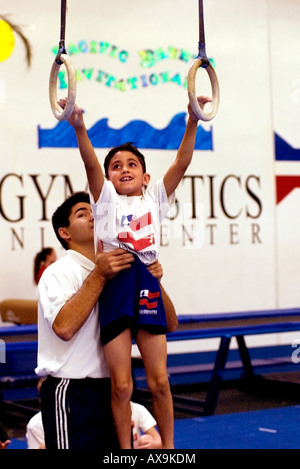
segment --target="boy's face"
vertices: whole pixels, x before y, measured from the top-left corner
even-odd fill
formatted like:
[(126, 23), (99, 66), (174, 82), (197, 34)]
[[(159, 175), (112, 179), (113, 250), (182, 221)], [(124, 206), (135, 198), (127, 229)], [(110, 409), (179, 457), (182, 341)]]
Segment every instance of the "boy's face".
[(108, 168), (108, 173), (109, 179), (113, 184), (118, 194), (130, 196), (138, 196), (142, 194), (142, 188), (148, 184), (150, 180), (150, 176), (148, 173), (144, 173), (140, 160), (136, 155), (128, 151), (121, 151), (116, 153), (110, 160)]

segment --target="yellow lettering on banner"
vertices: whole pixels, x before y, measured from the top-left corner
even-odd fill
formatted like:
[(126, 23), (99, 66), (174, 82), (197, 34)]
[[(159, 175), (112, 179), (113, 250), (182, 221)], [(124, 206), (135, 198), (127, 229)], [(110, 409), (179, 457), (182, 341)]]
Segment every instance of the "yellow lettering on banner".
[[(127, 63), (129, 56), (129, 52), (123, 49), (119, 49), (119, 47), (115, 45), (110, 44), (109, 42), (99, 41), (94, 40), (90, 41), (80, 40), (77, 45), (73, 43), (70, 43), (67, 48), (67, 52), (69, 55), (90, 54), (97, 54), (106, 55), (112, 59), (116, 59), (123, 63)], [(52, 52), (56, 55), (58, 51), (58, 47), (56, 46), (52, 48)]]
[(172, 60), (180, 60), (185, 62), (189, 62), (195, 55), (183, 49), (179, 49), (174, 47), (170, 47), (166, 48), (161, 47), (153, 50), (151, 49), (145, 49), (138, 52), (141, 61), (140, 66), (144, 68), (148, 68), (152, 67), (163, 60), (169, 59)]
[[(179, 73), (175, 73), (172, 77), (169, 70), (158, 73), (152, 73), (149, 75), (142, 75), (119, 79), (115, 76), (102, 70), (97, 71), (93, 68), (87, 68), (89, 69), (76, 70), (76, 78), (78, 82), (82, 82), (86, 80), (90, 81), (94, 80), (116, 90), (123, 92), (135, 90), (152, 86), (164, 85), (168, 83), (177, 85), (186, 89), (187, 87), (187, 77), (183, 76)], [(68, 77), (65, 69), (58, 72), (59, 88), (62, 89), (66, 89), (68, 85), (67, 82)]]

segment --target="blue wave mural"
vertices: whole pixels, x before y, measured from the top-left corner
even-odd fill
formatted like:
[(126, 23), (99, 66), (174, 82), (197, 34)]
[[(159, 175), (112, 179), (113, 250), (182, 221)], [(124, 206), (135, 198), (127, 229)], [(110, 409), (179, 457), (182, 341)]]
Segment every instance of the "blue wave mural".
[[(163, 129), (157, 129), (146, 122), (141, 120), (133, 120), (120, 129), (114, 129), (109, 126), (107, 118), (103, 118), (88, 130), (89, 137), (94, 148), (110, 148), (129, 141), (134, 143), (138, 148), (168, 150), (178, 150), (186, 127), (186, 113), (179, 113), (173, 117), (167, 127)], [(65, 121), (60, 122), (52, 129), (43, 129), (38, 125), (38, 142), (39, 148), (70, 148), (77, 147), (77, 142), (73, 128)], [(209, 131), (198, 125), (195, 148), (197, 150), (213, 150), (213, 145), (212, 126)]]
[(275, 155), (276, 161), (300, 161), (300, 149), (293, 148), (290, 144), (277, 134), (275, 132)]

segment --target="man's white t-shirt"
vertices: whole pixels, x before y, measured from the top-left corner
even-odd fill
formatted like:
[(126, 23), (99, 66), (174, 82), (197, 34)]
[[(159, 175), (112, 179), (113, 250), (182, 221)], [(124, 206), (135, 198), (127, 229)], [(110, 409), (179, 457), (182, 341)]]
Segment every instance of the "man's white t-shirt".
[(98, 302), (95, 306), (85, 323), (69, 342), (64, 341), (57, 336), (53, 330), (52, 325), (61, 308), (80, 288), (87, 277), (94, 268), (94, 263), (76, 251), (68, 250), (65, 256), (49, 266), (42, 275), (38, 287), (39, 306), (38, 311), (38, 364), (35, 370), (38, 376), (52, 375), (54, 377), (74, 379), (82, 379), (87, 377), (96, 378), (110, 377), (103, 349), (100, 342), (100, 328), (98, 316)]

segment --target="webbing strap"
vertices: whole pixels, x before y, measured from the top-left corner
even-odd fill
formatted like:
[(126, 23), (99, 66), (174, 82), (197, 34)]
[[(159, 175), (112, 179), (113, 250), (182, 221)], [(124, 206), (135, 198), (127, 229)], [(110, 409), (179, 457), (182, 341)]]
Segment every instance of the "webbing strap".
[(61, 21), (60, 34), (59, 49), (55, 60), (60, 66), (63, 62), (60, 59), (60, 55), (63, 54), (67, 54), (65, 47), (65, 41), (66, 21), (67, 1), (68, 0), (61, 0)]
[(203, 0), (199, 0), (198, 4), (199, 16), (199, 34), (198, 53), (198, 57), (196, 58), (200, 58), (202, 62), (202, 67), (206, 67), (209, 65), (209, 61), (206, 54), (205, 34), (204, 21), (204, 15)]

